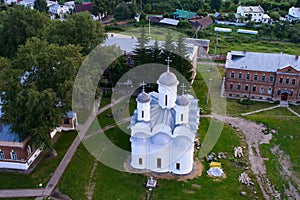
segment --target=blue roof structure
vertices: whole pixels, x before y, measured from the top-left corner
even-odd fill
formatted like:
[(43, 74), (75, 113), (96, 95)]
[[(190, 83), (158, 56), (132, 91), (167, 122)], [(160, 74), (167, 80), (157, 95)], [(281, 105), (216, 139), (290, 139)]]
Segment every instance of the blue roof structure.
[(76, 113), (74, 111), (70, 111), (66, 113), (63, 117), (68, 118), (72, 118), (76, 117)]
[(18, 134), (11, 131), (11, 127), (12, 126), (8, 125), (2, 123), (0, 126), (1, 126), (0, 131), (0, 143), (1, 141), (8, 142), (22, 142), (22, 141), (18, 135)]

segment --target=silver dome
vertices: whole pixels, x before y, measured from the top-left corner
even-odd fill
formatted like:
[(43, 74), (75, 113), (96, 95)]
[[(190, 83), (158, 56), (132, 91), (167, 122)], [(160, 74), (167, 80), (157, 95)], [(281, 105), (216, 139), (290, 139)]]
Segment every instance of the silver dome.
[(137, 96), (137, 100), (142, 103), (145, 103), (150, 101), (150, 97), (147, 93), (143, 92), (141, 93)]
[(168, 86), (173, 86), (178, 84), (178, 82), (177, 78), (174, 73), (170, 72), (164, 72), (164, 73), (160, 75), (158, 82), (158, 84), (160, 84)]
[(186, 106), (190, 103), (189, 99), (185, 96), (178, 96), (175, 103), (180, 106)]

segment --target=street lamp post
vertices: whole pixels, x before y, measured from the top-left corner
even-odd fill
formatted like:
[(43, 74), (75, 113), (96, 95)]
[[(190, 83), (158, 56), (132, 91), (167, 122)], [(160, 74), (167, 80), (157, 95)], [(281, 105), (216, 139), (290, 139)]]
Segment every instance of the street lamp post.
[(210, 93), (211, 83), (213, 79), (210, 78), (209, 80), (208, 91), (207, 95), (206, 104), (208, 104)]

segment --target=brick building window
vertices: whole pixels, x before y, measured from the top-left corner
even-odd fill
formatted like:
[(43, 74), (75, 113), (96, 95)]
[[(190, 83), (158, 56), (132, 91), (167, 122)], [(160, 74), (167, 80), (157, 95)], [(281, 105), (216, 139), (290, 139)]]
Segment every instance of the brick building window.
[(231, 72), (231, 77), (233, 80), (235, 76), (234, 72)]
[(264, 87), (262, 85), (260, 88), (260, 93), (264, 93)]
[(15, 153), (12, 149), (11, 156), (12, 161), (13, 160), (17, 160), (17, 156), (16, 151)]
[(297, 84), (296, 83), (295, 77), (294, 79), (293, 77), (292, 84), (293, 85)]
[(277, 93), (277, 95), (281, 95), (281, 90), (278, 90)]
[(242, 72), (240, 72), (239, 75), (239, 79), (242, 79)]
[(286, 78), (286, 84), (289, 84), (289, 78)]
[(265, 75), (262, 75), (261, 81), (262, 80), (264, 83), (265, 81)]
[(272, 87), (269, 87), (268, 90), (268, 92), (266, 93), (271, 94), (272, 92)]
[(6, 159), (5, 158), (4, 153), (1, 149), (0, 151), (0, 160)]
[(284, 78), (280, 77), (279, 82), (281, 85), (283, 83), (283, 79)]
[(234, 89), (233, 88), (233, 84), (231, 82), (230, 86), (230, 90)]
[(246, 79), (249, 80), (250, 80), (250, 74), (248, 72), (246, 75)]
[(239, 84), (238, 83), (237, 90), (240, 90), (241, 89), (241, 85)]
[(272, 76), (270, 76), (269, 79), (270, 82), (273, 82), (274, 81), (274, 77)]
[(258, 79), (258, 75), (256, 73), (254, 76), (254, 80), (257, 81)]
[(245, 85), (245, 91), (248, 91), (249, 87), (248, 85)]
[(252, 91), (252, 92), (256, 92), (256, 86), (253, 86)]

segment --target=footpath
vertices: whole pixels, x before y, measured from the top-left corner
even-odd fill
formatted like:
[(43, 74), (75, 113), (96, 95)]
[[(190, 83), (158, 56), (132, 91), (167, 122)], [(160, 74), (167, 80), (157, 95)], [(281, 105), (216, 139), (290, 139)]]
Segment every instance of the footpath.
[(122, 96), (122, 97), (116, 100), (111, 104), (109, 104), (105, 106), (98, 110), (98, 101), (95, 102), (94, 105), (95, 110), (92, 112), (84, 124), (80, 125), (78, 125), (77, 129), (79, 134), (77, 136), (72, 143), (67, 152), (63, 158), (50, 179), (45, 188), (37, 189), (14, 189), (0, 190), (0, 198), (11, 198), (16, 197), (14, 198), (25, 197), (37, 197), (36, 200), (41, 200), (46, 197), (49, 197), (52, 193), (57, 185), (66, 168), (67, 167), (81, 142), (81, 138), (80, 135), (85, 135), (92, 122), (93, 122), (97, 115), (107, 110), (113, 106), (119, 103), (125, 99), (129, 97), (127, 96)]

